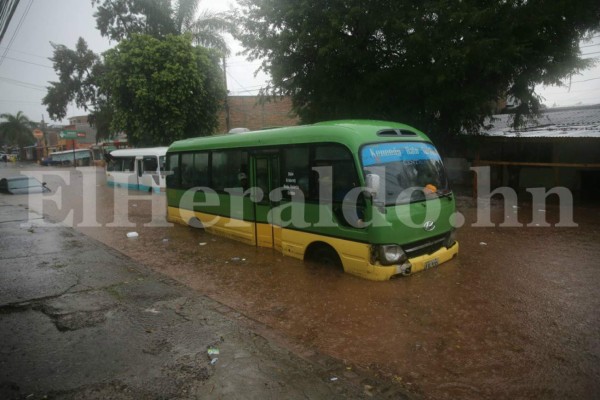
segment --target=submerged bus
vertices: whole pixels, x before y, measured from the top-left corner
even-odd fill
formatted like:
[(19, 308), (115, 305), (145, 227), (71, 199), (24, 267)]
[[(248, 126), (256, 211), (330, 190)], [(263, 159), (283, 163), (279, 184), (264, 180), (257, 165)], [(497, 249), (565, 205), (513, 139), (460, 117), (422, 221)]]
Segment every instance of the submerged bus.
[(167, 147), (157, 147), (153, 148), (123, 149), (114, 150), (107, 155), (108, 162), (106, 168), (106, 177), (108, 186), (126, 188), (157, 193), (165, 190), (165, 174), (164, 176), (165, 155), (167, 151)]
[(403, 124), (379, 121), (334, 121), (308, 125), (184, 140), (173, 143), (167, 152), (167, 216), (169, 221), (204, 228), (209, 232), (229, 237), (253, 245), (273, 248), (286, 255), (301, 259), (328, 261), (341, 265), (345, 272), (373, 280), (386, 280), (397, 275), (407, 275), (436, 266), (455, 257), (458, 251), (453, 224), (455, 201), (447, 180), (440, 156), (428, 138), (418, 130)]
[(58, 151), (50, 153), (48, 157), (41, 161), (41, 165), (48, 166), (60, 165), (61, 166), (90, 166), (94, 165), (94, 157), (93, 152), (89, 149), (76, 149), (74, 150)]

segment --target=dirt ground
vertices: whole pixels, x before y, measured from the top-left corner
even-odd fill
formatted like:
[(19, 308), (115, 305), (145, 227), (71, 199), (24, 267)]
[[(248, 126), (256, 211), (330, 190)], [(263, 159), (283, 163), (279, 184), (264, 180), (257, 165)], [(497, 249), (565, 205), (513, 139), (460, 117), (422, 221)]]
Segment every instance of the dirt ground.
[[(458, 258), (432, 270), (387, 282), (371, 282), (332, 270), (285, 257), (273, 251), (244, 245), (183, 226), (148, 228), (141, 225), (150, 221), (150, 202), (136, 192), (137, 199), (129, 201), (129, 216), (135, 227), (76, 228), (152, 268), (268, 327), (267, 336), (299, 354), (320, 353), (337, 359), (347, 365), (368, 370), (423, 398), (438, 399), (567, 399), (596, 398), (600, 392), (600, 244), (600, 207), (596, 205), (575, 208), (574, 220), (579, 226), (570, 228), (548, 227), (478, 228), (471, 226), (477, 217), (473, 202), (462, 198), (458, 208), (466, 220), (459, 232), (460, 252)], [(537, 212), (552, 224), (558, 219), (559, 207), (521, 203), (518, 208), (503, 209), (500, 203), (492, 207), (495, 222), (508, 218), (527, 224)], [(81, 170), (73, 173), (70, 185), (64, 185), (62, 210), (49, 205), (42, 211), (55, 219), (63, 219), (68, 210), (82, 208)], [(96, 199), (99, 205), (98, 220), (104, 223), (111, 220), (117, 193), (104, 185), (99, 174)], [(135, 230), (141, 235), (136, 239), (126, 239), (126, 233)], [(50, 188), (61, 184), (48, 178)], [(154, 197), (164, 203), (164, 193)]]

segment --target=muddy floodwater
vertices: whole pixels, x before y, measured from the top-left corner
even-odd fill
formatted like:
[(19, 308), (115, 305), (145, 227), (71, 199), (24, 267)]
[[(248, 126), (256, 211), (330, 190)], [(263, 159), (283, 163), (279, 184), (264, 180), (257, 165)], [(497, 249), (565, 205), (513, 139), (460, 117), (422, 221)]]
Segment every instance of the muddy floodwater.
[[(98, 227), (76, 227), (80, 231), (104, 243), (267, 326), (297, 351), (317, 351), (340, 359), (354, 368), (367, 369), (426, 399), (586, 399), (600, 397), (600, 205), (576, 207), (573, 219), (579, 226), (568, 228), (548, 227), (476, 228), (471, 226), (476, 219), (475, 205), (466, 198), (459, 202), (459, 209), (466, 219), (459, 232), (460, 250), (458, 258), (431, 270), (386, 282), (370, 282), (328, 268), (291, 259), (271, 250), (249, 246), (184, 226), (142, 227), (151, 220), (151, 199), (165, 213), (165, 195), (120, 191), (106, 187), (102, 171), (91, 168), (70, 171), (69, 185), (46, 169), (48, 186), (62, 191), (62, 205), (45, 202), (43, 212), (56, 221), (64, 220), (70, 209), (75, 223), (81, 221), (84, 204), (96, 198)], [(506, 219), (528, 223), (539, 212), (552, 224), (558, 220), (558, 206), (525, 204), (506, 210), (499, 204), (492, 208), (494, 222)], [(127, 195), (136, 197), (128, 200), (128, 214), (133, 227), (109, 227), (115, 214), (122, 215)], [(83, 190), (84, 174), (97, 175), (97, 183)], [(125, 238), (130, 230), (140, 233), (137, 239)], [(25, 202), (27, 197), (16, 196), (10, 201)]]

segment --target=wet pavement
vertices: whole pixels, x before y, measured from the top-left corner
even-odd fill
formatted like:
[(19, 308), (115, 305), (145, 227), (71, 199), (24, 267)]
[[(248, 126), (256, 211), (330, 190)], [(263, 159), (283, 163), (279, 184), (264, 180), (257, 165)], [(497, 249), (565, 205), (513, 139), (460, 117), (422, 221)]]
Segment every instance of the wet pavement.
[(327, 398), (411, 398), (399, 387), (395, 388), (365, 374), (356, 373), (338, 361), (318, 354), (304, 360), (257, 333), (266, 327), (245, 318), (234, 310), (194, 291), (69, 228), (57, 226), (29, 213), (24, 207), (7, 204), (0, 198), (0, 359), (0, 399), (177, 399), (200, 398), (204, 399)]
[[(319, 355), (332, 358), (348, 368), (346, 375), (351, 376), (359, 371), (375, 375), (391, 385), (402, 388), (418, 397), (436, 399), (531, 399), (597, 398), (600, 393), (600, 262), (600, 207), (593, 205), (575, 209), (576, 227), (475, 228), (476, 211), (472, 202), (465, 198), (458, 204), (466, 222), (459, 234), (461, 249), (458, 258), (435, 269), (389, 282), (370, 282), (326, 268), (284, 257), (270, 250), (251, 247), (183, 226), (151, 228), (141, 226), (150, 221), (150, 202), (142, 199), (145, 195), (133, 193), (137, 198), (129, 202), (129, 217), (135, 227), (106, 227), (77, 229), (195, 291), (226, 305), (248, 320), (257, 322), (264, 337), (306, 359)], [(553, 206), (521, 204), (520, 208), (503, 210), (499, 204), (493, 207), (494, 220), (507, 219), (529, 222), (539, 212), (550, 222), (556, 222), (559, 209)], [(112, 220), (115, 195), (119, 204), (122, 195), (104, 186), (100, 173), (96, 197), (99, 205), (98, 220), (103, 224)], [(43, 207), (50, 218), (62, 219), (70, 207), (83, 207), (81, 188), (77, 186), (77, 171), (64, 191), (69, 199), (63, 208)], [(133, 230), (139, 233), (139, 239), (126, 239), (126, 233)], [(164, 207), (164, 197), (162, 193), (152, 198)], [(58, 185), (48, 176), (49, 186)]]

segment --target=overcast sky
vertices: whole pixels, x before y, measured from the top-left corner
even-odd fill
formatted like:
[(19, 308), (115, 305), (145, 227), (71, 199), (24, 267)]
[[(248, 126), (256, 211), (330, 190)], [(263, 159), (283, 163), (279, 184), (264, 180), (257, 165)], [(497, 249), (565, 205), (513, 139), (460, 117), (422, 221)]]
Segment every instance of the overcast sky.
[[(94, 11), (89, 0), (21, 0), (0, 46), (0, 113), (16, 113), (22, 110), (31, 120), (38, 121), (43, 117), (46, 122), (52, 123), (41, 101), (45, 94), (48, 81), (56, 81), (57, 77), (48, 58), (52, 56), (51, 42), (63, 44), (72, 49), (80, 36), (84, 38), (92, 50), (99, 53), (113, 46), (107, 39), (101, 37), (95, 26)], [(600, 104), (600, 64), (582, 74), (573, 77), (571, 88), (548, 87), (538, 89), (548, 106), (566, 106), (580, 104)], [(242, 50), (239, 44), (230, 38), (230, 45), (233, 49), (232, 56), (228, 60), (227, 80), (230, 93), (234, 95), (244, 95), (255, 94), (268, 78), (264, 74), (254, 75), (259, 62), (250, 63), (236, 53)], [(232, 0), (201, 0), (200, 9), (219, 11), (227, 10), (236, 3)], [(588, 57), (600, 57), (600, 34), (591, 42), (582, 44), (582, 53)], [(68, 110), (67, 116), (87, 114), (71, 105)]]

